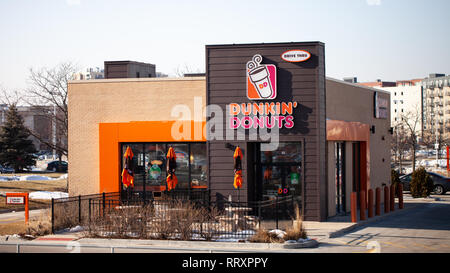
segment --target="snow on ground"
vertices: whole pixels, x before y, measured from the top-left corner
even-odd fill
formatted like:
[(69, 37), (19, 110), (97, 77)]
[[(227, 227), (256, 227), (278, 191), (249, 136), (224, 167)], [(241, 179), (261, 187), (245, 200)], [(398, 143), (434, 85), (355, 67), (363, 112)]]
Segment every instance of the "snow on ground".
[(38, 181), (43, 180), (54, 180), (51, 178), (46, 176), (34, 175), (30, 175), (26, 176), (21, 176), (19, 177), (19, 181), (35, 181), (40, 180)]
[(68, 174), (64, 174), (59, 177), (55, 178), (47, 177), (49, 176), (35, 175), (15, 176), (0, 176), (0, 181), (42, 181), (47, 180), (45, 181), (52, 180), (61, 180), (66, 179), (68, 178)]
[(61, 192), (57, 192), (39, 191), (35, 191), (37, 192), (31, 192), (29, 195), (29, 199), (49, 200), (53, 198), (56, 199), (62, 198), (66, 198), (68, 197), (68, 193)]
[(68, 178), (68, 174), (67, 173), (62, 175), (58, 178), (56, 178), (56, 180), (67, 179)]

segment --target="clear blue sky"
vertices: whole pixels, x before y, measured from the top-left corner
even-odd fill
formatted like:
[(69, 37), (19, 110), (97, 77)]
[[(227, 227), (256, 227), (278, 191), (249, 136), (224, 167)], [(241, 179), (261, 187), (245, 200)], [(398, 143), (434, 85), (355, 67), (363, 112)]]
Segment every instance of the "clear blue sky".
[(326, 67), (328, 76), (340, 79), (347, 76), (357, 76), (359, 81), (370, 81), (380, 78), (384, 80), (397, 80), (424, 77), (431, 73), (450, 73), (450, 0), (264, 0), (190, 1), (122, 0), (0, 0), (0, 84), (9, 89), (19, 89), (27, 87), (28, 68), (51, 67), (63, 61), (76, 62), (81, 68), (103, 66), (104, 60), (131, 60), (154, 63), (158, 71), (172, 75), (177, 67), (186, 65), (203, 71), (205, 66), (204, 45), (211, 44), (307, 41), (323, 41), (326, 47)]

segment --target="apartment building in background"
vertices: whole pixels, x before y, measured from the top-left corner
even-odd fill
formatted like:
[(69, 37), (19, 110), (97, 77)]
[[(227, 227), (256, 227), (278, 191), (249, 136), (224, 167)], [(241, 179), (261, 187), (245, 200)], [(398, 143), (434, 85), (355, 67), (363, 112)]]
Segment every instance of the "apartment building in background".
[[(33, 136), (29, 136), (32, 141), (37, 151), (52, 151), (45, 143), (53, 143), (54, 141), (62, 144), (67, 145), (67, 138), (63, 134), (59, 128), (53, 124), (54, 122), (51, 116), (54, 110), (52, 106), (18, 106), (17, 108), (19, 113), (22, 117), (24, 122), (25, 127), (26, 127), (40, 136), (41, 140)], [(4, 104), (0, 104), (0, 127), (6, 122), (6, 115), (8, 110), (8, 106)], [(62, 113), (58, 113), (56, 114), (62, 115)]]
[(403, 123), (403, 119), (406, 119), (410, 125), (415, 127), (416, 134), (420, 140), (422, 138), (423, 128), (423, 116), (422, 111), (423, 111), (422, 79), (414, 79), (412, 80), (405, 80), (397, 81), (395, 86), (388, 86), (382, 87), (378, 86), (374, 87), (388, 92), (391, 94), (391, 126), (394, 128)]
[(100, 79), (104, 79), (105, 77), (104, 69), (102, 69), (98, 67), (94, 68), (87, 68), (84, 70), (80, 72), (74, 74), (74, 80), (89, 80)]
[(450, 139), (450, 76), (445, 76), (445, 74), (431, 74), (421, 82), (423, 90), (423, 129), (426, 134), (430, 135), (432, 139), (443, 140)]

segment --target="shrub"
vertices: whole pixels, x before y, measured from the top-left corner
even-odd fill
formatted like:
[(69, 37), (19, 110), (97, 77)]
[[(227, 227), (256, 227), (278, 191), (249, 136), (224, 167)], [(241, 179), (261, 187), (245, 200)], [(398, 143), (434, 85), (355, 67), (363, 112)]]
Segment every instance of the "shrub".
[(410, 183), (410, 188), (412, 197), (417, 198), (424, 197), (428, 197), (431, 193), (433, 190), (433, 182), (431, 178), (427, 173), (423, 166), (414, 171), (412, 175), (412, 179)]
[(293, 227), (286, 230), (286, 234), (284, 237), (285, 240), (291, 240), (306, 239), (307, 235), (305, 229), (304, 229), (300, 213), (300, 208), (299, 210), (298, 204), (295, 208), (295, 219), (293, 222)]
[(393, 169), (391, 171), (391, 184), (394, 185), (394, 186), (396, 190), (395, 195), (398, 196), (398, 186), (401, 182), (400, 180), (400, 176), (398, 172), (399, 171), (397, 171)]

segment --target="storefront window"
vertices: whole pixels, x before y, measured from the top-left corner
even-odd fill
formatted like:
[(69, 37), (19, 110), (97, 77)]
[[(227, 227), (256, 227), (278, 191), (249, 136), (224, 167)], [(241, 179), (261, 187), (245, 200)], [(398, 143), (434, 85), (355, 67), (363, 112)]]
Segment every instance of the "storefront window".
[(125, 154), (127, 147), (130, 147), (134, 155), (132, 159), (131, 168), (134, 173), (134, 187), (133, 189), (138, 191), (142, 191), (143, 189), (145, 174), (145, 164), (144, 155), (143, 144), (128, 144), (126, 145), (122, 145), (122, 162), (122, 166), (125, 166), (125, 159), (123, 156)]
[(196, 188), (207, 188), (207, 166), (206, 149), (205, 144), (201, 143), (191, 144), (191, 154), (190, 158), (191, 166), (191, 187), (195, 189)]
[[(167, 152), (169, 147), (173, 147), (176, 153), (177, 161), (176, 175), (178, 179), (178, 183), (175, 189), (188, 189), (190, 185), (192, 189), (207, 189), (207, 170), (206, 143), (122, 143), (122, 157), (129, 145), (134, 154), (132, 165), (135, 175), (135, 186), (132, 192), (152, 192), (165, 191), (167, 186), (166, 179), (167, 175), (166, 166), (167, 162), (166, 158)], [(126, 161), (122, 158), (122, 170)]]
[(167, 149), (172, 146), (174, 150), (176, 155), (176, 159), (177, 165), (176, 172), (175, 172), (178, 179), (178, 183), (177, 188), (186, 189), (189, 187), (189, 149), (188, 144), (168, 144)]
[(281, 163), (283, 162), (300, 163), (302, 160), (301, 143), (288, 142), (286, 143), (279, 143), (278, 149), (274, 151), (264, 152), (261, 153), (261, 163)]
[(291, 195), (296, 197), (298, 200), (301, 196), (302, 184), (302, 142), (287, 142), (285, 143), (280, 143), (278, 149), (274, 151), (268, 152), (261, 151), (260, 154), (261, 163), (260, 168), (262, 172), (261, 176), (262, 178), (262, 200), (270, 200), (278, 197)]
[(145, 154), (146, 160), (145, 159), (146, 173), (146, 191), (157, 191), (165, 189), (166, 169), (166, 163), (165, 144), (145, 144), (145, 148), (146, 152)]

